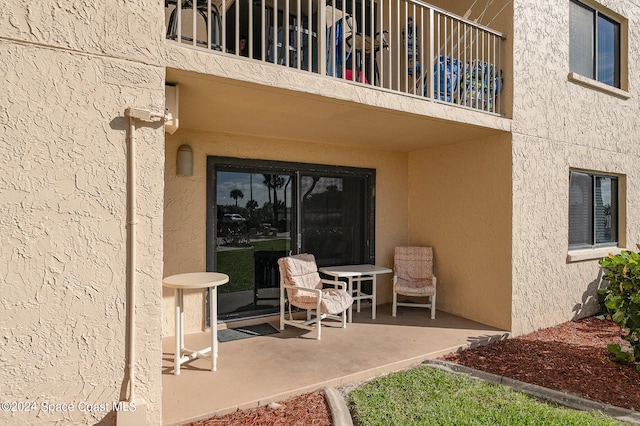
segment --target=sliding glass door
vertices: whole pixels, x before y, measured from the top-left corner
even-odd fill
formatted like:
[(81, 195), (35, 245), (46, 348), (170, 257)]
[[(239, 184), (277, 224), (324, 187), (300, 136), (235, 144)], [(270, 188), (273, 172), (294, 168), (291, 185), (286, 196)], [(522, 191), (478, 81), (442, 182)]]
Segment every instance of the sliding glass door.
[(341, 264), (373, 263), (373, 232), (374, 228), (373, 195), (375, 172), (370, 169), (357, 169), (295, 163), (288, 163), (218, 157), (208, 157), (207, 209), (207, 270), (229, 274), (230, 282), (218, 289), (218, 312), (222, 319), (250, 317), (277, 312), (279, 307), (279, 275), (277, 259), (292, 253), (308, 252), (315, 255), (319, 266), (329, 266)]
[(340, 175), (324, 174), (303, 174), (300, 180), (301, 206), (301, 221), (302, 251), (314, 254), (318, 263), (323, 266), (333, 266), (343, 264), (352, 264), (369, 263), (367, 253), (369, 249), (368, 242), (367, 222), (369, 218), (367, 214), (366, 176), (338, 176)]
[(218, 289), (219, 311), (221, 316), (242, 316), (247, 313), (253, 314), (268, 313), (277, 308), (279, 302), (277, 260), (291, 251), (292, 243), (292, 212), (291, 205), (292, 183), (294, 175), (259, 169), (238, 170), (219, 168), (213, 177), (216, 185), (208, 190), (213, 190), (215, 203), (211, 206), (215, 212), (214, 221), (209, 221), (214, 230), (210, 230), (214, 239), (208, 242), (207, 256), (210, 270), (215, 270), (228, 274), (230, 278), (230, 282)]

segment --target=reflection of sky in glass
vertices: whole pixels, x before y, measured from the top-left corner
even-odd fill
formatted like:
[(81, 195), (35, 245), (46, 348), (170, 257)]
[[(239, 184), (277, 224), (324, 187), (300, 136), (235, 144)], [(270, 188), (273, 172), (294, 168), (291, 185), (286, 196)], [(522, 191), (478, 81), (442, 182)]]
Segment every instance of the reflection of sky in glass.
[(609, 85), (615, 86), (616, 82), (617, 41), (618, 29), (618, 25), (610, 21), (599, 16), (598, 19), (598, 32), (597, 36), (598, 44), (598, 80)]
[[(264, 183), (265, 179), (262, 174), (254, 174), (239, 172), (217, 172), (216, 178), (217, 182), (217, 205), (235, 205), (237, 201), (230, 196), (231, 191), (238, 189), (243, 193), (244, 197), (238, 199), (238, 206), (245, 206), (252, 196), (259, 206), (262, 206), (269, 201), (269, 195), (267, 187)], [(283, 202), (284, 198), (284, 187), (277, 190), (278, 200)], [(283, 176), (285, 185), (290, 176)], [(290, 195), (287, 199), (287, 205), (290, 206)], [(286, 190), (291, 191), (291, 183)]]
[(599, 177), (597, 178), (600, 182), (600, 191), (601, 198), (603, 205), (611, 204), (611, 178), (603, 178)]
[[(235, 205), (237, 201), (230, 196), (232, 190), (237, 189), (241, 191), (244, 197), (238, 199), (238, 206), (245, 206), (252, 196), (259, 206), (262, 206), (269, 201), (269, 195), (267, 187), (264, 183), (265, 179), (263, 174), (253, 174), (241, 172), (217, 172), (216, 178), (217, 182), (217, 205)], [(343, 187), (343, 178), (321, 177), (313, 189), (312, 194), (317, 194), (326, 192), (329, 187), (336, 187), (337, 191), (342, 191)], [(313, 183), (313, 178), (304, 175), (301, 179), (301, 190), (302, 194), (306, 193), (311, 187)], [(284, 201), (284, 187), (277, 190), (278, 201)], [(287, 206), (291, 206), (291, 196), (287, 196)], [(286, 183), (290, 177), (286, 175), (281, 175)], [(287, 188), (289, 194), (292, 189), (291, 182)]]
[[(321, 193), (326, 192), (328, 187), (336, 187), (337, 191), (342, 191), (343, 182), (343, 178), (336, 178), (322, 177), (316, 184), (311, 194), (317, 194)], [(313, 183), (313, 179), (307, 176), (303, 176), (301, 180), (301, 191), (304, 195), (307, 192)]]

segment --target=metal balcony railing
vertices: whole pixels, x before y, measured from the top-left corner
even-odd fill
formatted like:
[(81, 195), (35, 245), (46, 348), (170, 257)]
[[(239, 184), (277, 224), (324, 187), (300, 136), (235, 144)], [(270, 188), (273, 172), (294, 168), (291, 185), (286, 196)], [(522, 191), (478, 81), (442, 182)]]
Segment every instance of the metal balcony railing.
[(503, 34), (417, 0), (165, 0), (166, 39), (182, 44), (215, 52), (231, 54), (351, 81), (355, 83), (493, 113), (501, 113)]

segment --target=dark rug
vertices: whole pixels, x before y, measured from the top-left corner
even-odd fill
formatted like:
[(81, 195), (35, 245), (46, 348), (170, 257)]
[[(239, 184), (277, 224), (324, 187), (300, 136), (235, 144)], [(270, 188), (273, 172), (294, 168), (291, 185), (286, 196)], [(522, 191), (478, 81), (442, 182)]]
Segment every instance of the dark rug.
[(217, 334), (218, 340), (220, 342), (226, 342), (271, 334), (279, 333), (280, 332), (268, 323), (262, 323), (254, 325), (229, 329), (219, 330)]

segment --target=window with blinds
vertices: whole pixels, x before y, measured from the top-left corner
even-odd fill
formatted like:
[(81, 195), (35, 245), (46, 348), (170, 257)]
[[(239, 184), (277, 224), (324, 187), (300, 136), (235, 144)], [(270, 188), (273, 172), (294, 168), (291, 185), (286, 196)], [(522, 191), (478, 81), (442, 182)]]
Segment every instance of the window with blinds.
[(620, 23), (597, 10), (575, 0), (570, 0), (570, 71), (620, 89)]
[(594, 174), (585, 172), (571, 171), (570, 175), (569, 198), (569, 248), (586, 248), (600, 246), (615, 246), (618, 241), (618, 178), (613, 176)]

